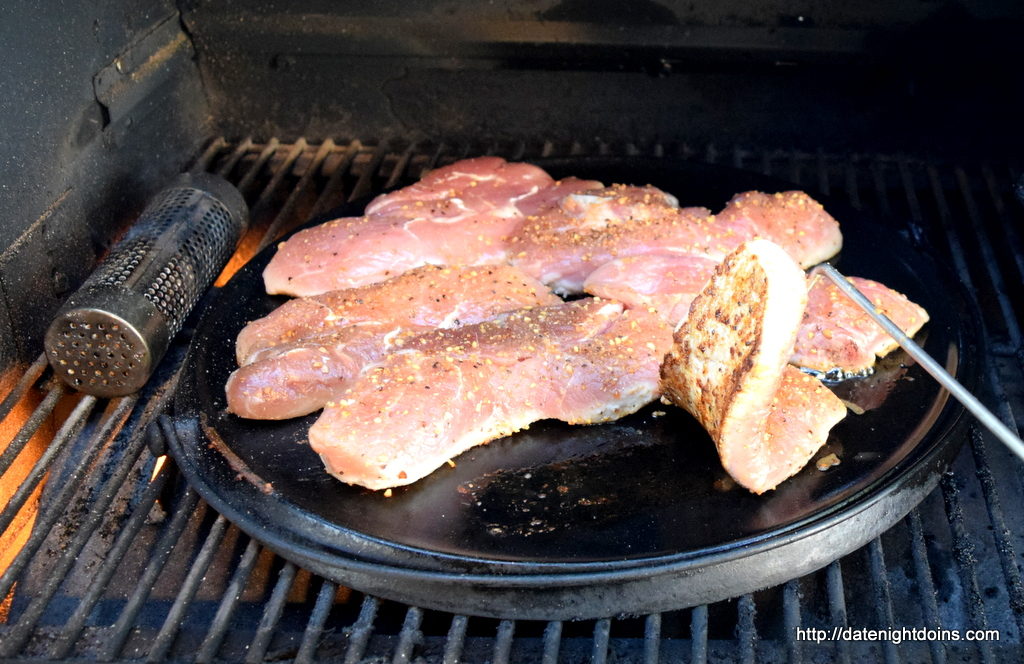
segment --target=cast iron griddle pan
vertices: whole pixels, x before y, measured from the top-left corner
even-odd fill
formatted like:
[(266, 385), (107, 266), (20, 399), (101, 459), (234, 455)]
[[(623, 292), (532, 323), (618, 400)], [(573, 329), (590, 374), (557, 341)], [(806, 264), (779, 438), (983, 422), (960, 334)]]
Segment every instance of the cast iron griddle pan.
[[(824, 472), (813, 463), (775, 490), (759, 497), (733, 485), (720, 465), (710, 437), (685, 411), (657, 403), (615, 423), (583, 427), (545, 420), (520, 433), (473, 449), (414, 485), (394, 489), (392, 496), (343, 484), (327, 475), (305, 438), (317, 415), (281, 422), (248, 421), (225, 413), (224, 383), (235, 366), (233, 341), (244, 324), (268, 313), (285, 300), (264, 294), (261, 272), (275, 250), (272, 246), (255, 258), (226, 285), (197, 328), (176, 401), (176, 435), (170, 449), (189, 480), (207, 501), (248, 533), (304, 567), (351, 587), (423, 607), (508, 618), (564, 619), (659, 611), (719, 600), (795, 578), (850, 552), (893, 524), (926, 495), (961, 445), (962, 408), (900, 351), (883, 363), (873, 378), (852, 380), (835, 389), (845, 398), (876, 407), (841, 421), (816, 459), (834, 452), (842, 463)], [(895, 231), (863, 213), (818, 197), (841, 223), (845, 248), (834, 262), (843, 273), (879, 280), (926, 307), (932, 318), (917, 340), (969, 389), (977, 389), (977, 334), (969, 301), (953, 278)], [(676, 195), (683, 205), (703, 205), (717, 211), (736, 191), (782, 191), (796, 186), (747, 172), (673, 160), (630, 158), (572, 158), (540, 163), (556, 177), (571, 175), (605, 181), (655, 185)], [(362, 205), (347, 205), (316, 221), (361, 214)]]

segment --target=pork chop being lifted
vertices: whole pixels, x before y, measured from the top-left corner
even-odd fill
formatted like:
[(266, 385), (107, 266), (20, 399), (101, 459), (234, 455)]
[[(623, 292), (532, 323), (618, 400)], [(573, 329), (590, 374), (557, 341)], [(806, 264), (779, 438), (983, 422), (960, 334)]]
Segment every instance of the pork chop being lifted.
[[(790, 362), (795, 366), (827, 374), (837, 370), (845, 374), (858, 374), (870, 369), (878, 357), (883, 357), (897, 348), (896, 342), (864, 312), (827, 279), (813, 274), (808, 277), (808, 301)], [(629, 306), (652, 307), (675, 328), (687, 318), (692, 301), (702, 289), (714, 271), (716, 263), (700, 257), (683, 254), (648, 254), (615, 260), (602, 266), (588, 276), (583, 289), (591, 295), (619, 300)], [(928, 312), (900, 293), (878, 282), (851, 276), (850, 281), (870, 298), (879, 310), (890, 318), (909, 336), (915, 335), (929, 319)]]
[(800, 470), (824, 443), (831, 428), (846, 415), (844, 404), (816, 379), (788, 365), (807, 299), (805, 276), (796, 263), (779, 246), (764, 240), (751, 240), (728, 256), (693, 303), (687, 320), (675, 333), (673, 346), (662, 367), (662, 387), (668, 400), (692, 413), (708, 431), (716, 445), (724, 468), (739, 484), (760, 495)]
[(383, 363), (359, 375), (309, 430), (310, 444), (323, 459), (328, 471), (343, 481), (376, 489), (408, 484), (423, 477), (467, 449), (525, 428), (537, 420), (552, 418), (580, 425), (614, 420), (639, 409), (659, 395), (658, 367), (671, 342), (671, 330), (660, 318), (643, 310), (627, 310), (619, 303), (592, 298), (552, 306), (520, 310), (483, 323), (423, 334), (389, 355)]
[(229, 411), (244, 417), (260, 419), (283, 419), (303, 415), (323, 407), (351, 378), (414, 335), (435, 329), (480, 322), (501, 313), (525, 307), (555, 304), (561, 301), (539, 283), (508, 265), (461, 268), (421, 267), (379, 284), (288, 301), (269, 315), (247, 325), (237, 337), (236, 352), (240, 368), (232, 374), (226, 387)]

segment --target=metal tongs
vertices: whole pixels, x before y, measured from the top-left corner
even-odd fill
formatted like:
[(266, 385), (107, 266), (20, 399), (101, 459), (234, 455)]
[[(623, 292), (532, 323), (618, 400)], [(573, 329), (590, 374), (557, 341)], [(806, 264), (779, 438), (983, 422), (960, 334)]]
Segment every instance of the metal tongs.
[(861, 308), (890, 335), (911, 356), (955, 398), (969, 410), (977, 419), (1015, 454), (1024, 461), (1024, 441), (1012, 431), (937, 362), (909, 337), (889, 318), (877, 310), (874, 304), (837, 270), (826, 262), (814, 267), (813, 272), (824, 274), (847, 296)]

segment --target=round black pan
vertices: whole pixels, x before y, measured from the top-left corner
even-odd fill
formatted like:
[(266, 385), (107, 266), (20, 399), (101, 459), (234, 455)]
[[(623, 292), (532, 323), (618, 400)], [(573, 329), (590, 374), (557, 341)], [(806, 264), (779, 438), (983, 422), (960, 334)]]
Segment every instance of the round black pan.
[[(176, 432), (170, 448), (190, 482), (219, 511), (283, 556), (345, 585), (421, 606), (500, 617), (562, 619), (667, 610), (730, 597), (800, 576), (858, 547), (897, 521), (932, 488), (962, 442), (963, 410), (917, 366), (905, 366), (902, 351), (887, 359), (873, 378), (848, 382), (835, 389), (846, 399), (874, 407), (837, 424), (816, 460), (834, 453), (842, 463), (822, 472), (814, 463), (770, 493), (759, 497), (733, 485), (720, 466), (711, 439), (686, 412), (656, 403), (615, 423), (581, 428), (546, 420), (520, 433), (471, 450), (414, 485), (394, 489), (392, 496), (340, 483), (327, 475), (306, 442), (306, 431), (317, 415), (283, 422), (250, 421), (226, 414), (223, 385), (234, 368), (234, 339), (245, 323), (268, 313), (284, 300), (264, 294), (261, 273), (275, 250), (270, 247), (235, 275), (206, 313), (195, 334), (176, 403)], [(877, 279), (923, 305), (933, 317), (919, 338), (926, 350), (971, 390), (977, 388), (978, 335), (969, 300), (951, 275), (885, 225), (863, 213), (818, 197), (841, 223), (845, 247), (834, 264), (846, 274)], [(540, 162), (555, 177), (573, 175), (610, 182), (651, 183), (676, 195), (683, 205), (704, 205), (716, 211), (736, 192), (752, 189), (777, 192), (795, 185), (732, 169), (661, 159), (583, 157)], [(334, 210), (327, 218), (359, 215), (361, 204)]]

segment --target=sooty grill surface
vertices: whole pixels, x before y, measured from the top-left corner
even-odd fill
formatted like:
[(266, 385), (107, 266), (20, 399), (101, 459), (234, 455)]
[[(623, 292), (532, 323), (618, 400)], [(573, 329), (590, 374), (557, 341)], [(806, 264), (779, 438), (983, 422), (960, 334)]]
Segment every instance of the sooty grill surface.
[[(1024, 656), (1024, 590), (1019, 563), (1024, 544), (1024, 468), (987, 434), (972, 426), (965, 448), (938, 488), (898, 525), (860, 550), (811, 575), (731, 601), (663, 614), (576, 622), (499, 621), (423, 610), (352, 592), (285, 562), (229, 524), (189, 490), (163, 452), (164, 419), (194, 316), (142, 395), (104, 401), (72, 394), (51, 377), (42, 358), (25, 369), (0, 406), (5, 444), (0, 456), (0, 629), (0, 657), (20, 660), (183, 661), (508, 662), (862, 662), (1020, 661)], [(219, 284), (262, 244), (338, 203), (386, 188), (402, 177), (466, 156), (492, 153), (512, 159), (584, 154), (646, 154), (721, 163), (781, 177), (890, 217), (897, 228), (927, 241), (978, 298), (990, 344), (984, 399), (1013, 427), (1024, 403), (1024, 358), (1019, 311), (1024, 310), (1024, 247), (1019, 236), (1024, 209), (1011, 195), (1020, 164), (935, 162), (906, 157), (655, 145), (461, 143), (384, 141), (264, 142), (215, 139), (191, 168), (222, 173), (239, 187), (252, 208), (253, 227)], [(845, 627), (856, 628), (996, 629), (999, 641), (800, 641), (796, 629)]]

